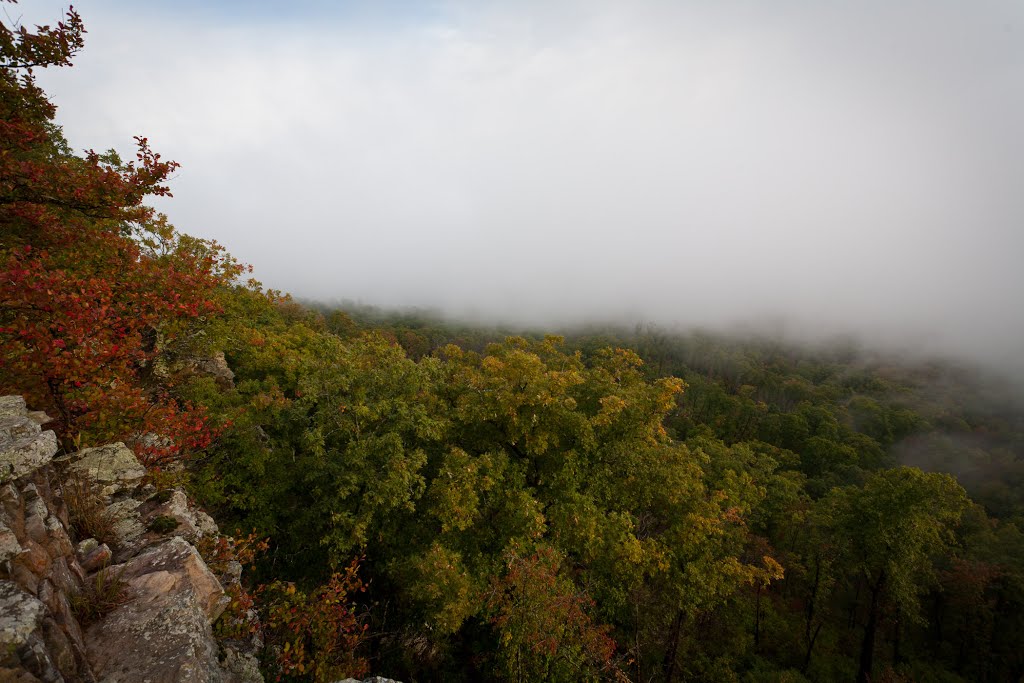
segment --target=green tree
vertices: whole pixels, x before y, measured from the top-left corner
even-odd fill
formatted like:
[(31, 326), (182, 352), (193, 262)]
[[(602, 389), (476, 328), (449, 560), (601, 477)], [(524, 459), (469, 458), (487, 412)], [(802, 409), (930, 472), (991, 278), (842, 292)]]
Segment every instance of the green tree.
[(850, 580), (866, 588), (868, 604), (857, 674), (858, 683), (866, 683), (873, 675), (875, 642), (880, 616), (885, 607), (895, 608), (899, 617), (914, 621), (920, 619), (920, 593), (934, 578), (934, 558), (948, 551), (955, 539), (954, 530), (968, 504), (966, 493), (953, 477), (943, 474), (925, 473), (915, 468), (902, 467), (873, 473), (863, 485), (835, 489), (820, 502), (819, 522), (834, 534), (835, 542), (841, 546), (840, 560)]

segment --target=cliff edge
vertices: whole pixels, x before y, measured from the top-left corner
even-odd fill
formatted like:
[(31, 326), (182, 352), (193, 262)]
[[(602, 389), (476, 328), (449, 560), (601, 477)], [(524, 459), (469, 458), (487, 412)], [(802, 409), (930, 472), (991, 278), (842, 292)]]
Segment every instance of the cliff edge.
[(262, 645), (256, 614), (234, 605), (230, 595), (237, 595), (242, 567), (220, 551), (230, 543), (210, 517), (192, 505), (181, 488), (159, 490), (147, 481), (146, 470), (125, 445), (116, 443), (55, 458), (58, 448), (55, 433), (41, 429), (48, 419), (43, 413), (28, 411), (21, 396), (0, 397), (0, 681), (35, 682), (203, 682), (262, 683), (256, 656)]

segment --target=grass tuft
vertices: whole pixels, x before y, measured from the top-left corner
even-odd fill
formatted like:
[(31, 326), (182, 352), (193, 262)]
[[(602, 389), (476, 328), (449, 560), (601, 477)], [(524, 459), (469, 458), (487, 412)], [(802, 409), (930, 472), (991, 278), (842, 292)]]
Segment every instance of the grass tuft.
[(110, 567), (101, 569), (88, 581), (79, 593), (71, 597), (71, 607), (81, 626), (85, 627), (98, 621), (119, 606), (126, 602), (128, 585), (122, 580), (124, 568), (114, 572)]
[(114, 533), (115, 519), (108, 508), (96, 485), (86, 476), (79, 474), (72, 474), (60, 484), (63, 499), (68, 508), (70, 527), (77, 541), (95, 537), (100, 543), (111, 544), (117, 540)]

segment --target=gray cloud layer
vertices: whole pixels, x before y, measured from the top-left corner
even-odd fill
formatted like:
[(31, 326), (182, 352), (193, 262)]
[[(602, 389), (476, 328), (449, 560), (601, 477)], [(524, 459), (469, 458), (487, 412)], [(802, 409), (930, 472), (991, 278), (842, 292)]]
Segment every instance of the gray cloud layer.
[(141, 3), (80, 3), (89, 32), (87, 47), (74, 69), (44, 75), (73, 146), (128, 148), (132, 134), (146, 133), (159, 150), (185, 164), (163, 209), (184, 231), (214, 237), (251, 264), (267, 284), (307, 297), (355, 299), (382, 305), (420, 305), (535, 322), (592, 320), (616, 316), (708, 325), (782, 319), (795, 330), (842, 332), (1024, 365), (1024, 269), (1024, 5), (1016, 1), (804, 2), (530, 2), (441, 4), (410, 19), (392, 6), (351, 19), (325, 13), (254, 15), (239, 7), (233, 21), (143, 7)]

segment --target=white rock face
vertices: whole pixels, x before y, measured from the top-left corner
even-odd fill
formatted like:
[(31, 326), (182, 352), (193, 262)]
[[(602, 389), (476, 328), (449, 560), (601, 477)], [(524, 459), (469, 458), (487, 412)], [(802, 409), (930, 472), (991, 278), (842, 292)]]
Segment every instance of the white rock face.
[(51, 431), (41, 432), (39, 419), (28, 414), (24, 399), (20, 396), (1, 396), (0, 401), (0, 484), (20, 478), (31, 473), (48, 463), (56, 452), (58, 447), (55, 433)]
[(180, 524), (174, 533), (193, 543), (204, 537), (212, 537), (217, 535), (218, 529), (214, 521), (205, 513), (195, 508), (190, 504), (184, 491), (180, 488), (174, 490), (167, 501), (154, 510), (151, 514), (170, 517)]
[(0, 396), (0, 418), (13, 417), (20, 417), (26, 415), (27, 411), (26, 403), (23, 397), (19, 395), (11, 395), (7, 396)]
[(48, 463), (56, 452), (58, 447), (55, 432), (47, 431), (37, 435), (16, 439), (0, 444), (0, 484), (17, 479), (34, 471)]

